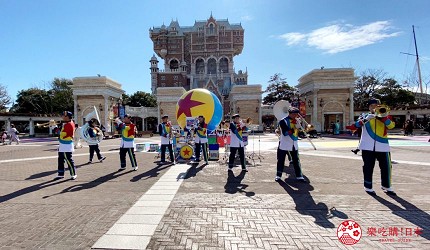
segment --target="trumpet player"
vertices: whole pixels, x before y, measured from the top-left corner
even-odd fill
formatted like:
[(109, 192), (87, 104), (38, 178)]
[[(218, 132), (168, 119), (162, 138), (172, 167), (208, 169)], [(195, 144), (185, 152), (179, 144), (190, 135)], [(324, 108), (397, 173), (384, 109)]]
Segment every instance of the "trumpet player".
[(231, 136), (230, 149), (229, 163), (228, 170), (232, 171), (234, 165), (234, 161), (236, 153), (237, 151), (239, 154), (240, 161), (241, 163), (242, 171), (247, 171), (246, 165), (245, 164), (244, 147), (244, 143), (243, 139), (242, 134), (247, 129), (245, 124), (240, 120), (240, 116), (239, 114), (235, 114), (232, 116), (233, 120), (230, 124), (230, 131)]
[(355, 126), (358, 128), (362, 127), (362, 132), (359, 147), (362, 152), (364, 183), (364, 188), (367, 193), (372, 196), (376, 195), (372, 185), (373, 170), (375, 165), (375, 161), (378, 160), (381, 174), (381, 188), (386, 194), (395, 196), (397, 194), (393, 191), (391, 178), (392, 170), (390, 148), (387, 136), (387, 129), (390, 129), (394, 128), (395, 124), (385, 113), (385, 118), (375, 112), (380, 102), (378, 99), (370, 99), (368, 102), (370, 112), (366, 114), (360, 119), (356, 121)]
[(195, 153), (196, 157), (195, 161), (198, 162), (200, 161), (200, 150), (202, 149), (203, 153), (203, 157), (206, 164), (208, 164), (208, 154), (207, 145), (208, 141), (207, 134), (207, 124), (205, 123), (205, 119), (203, 115), (198, 116), (198, 121), (196, 129), (195, 148)]
[[(99, 161), (102, 162), (106, 159), (106, 157), (101, 155), (99, 147), (99, 142), (97, 141), (88, 141), (89, 149), (89, 159), (88, 164), (91, 164), (93, 159), (94, 153), (96, 153)], [(102, 132), (99, 128), (95, 126), (94, 122), (91, 119), (89, 122), (88, 120), (89, 127), (87, 128), (88, 130), (88, 135), (92, 138), (98, 137)]]
[(133, 170), (137, 172), (138, 168), (134, 150), (135, 145), (134, 142), (136, 131), (135, 123), (134, 125), (131, 121), (131, 116), (126, 113), (122, 122), (118, 117), (115, 124), (117, 124), (116, 129), (120, 132), (121, 136), (120, 155), (120, 171), (126, 169), (126, 154), (128, 153)]
[(58, 157), (58, 175), (54, 179), (56, 180), (64, 178), (64, 174), (65, 170), (64, 163), (65, 161), (67, 163), (72, 180), (75, 180), (77, 178), (76, 171), (72, 154), (74, 150), (74, 145), (73, 141), (75, 128), (75, 124), (72, 120), (73, 114), (69, 111), (64, 111), (62, 118), (65, 123), (62, 127), (58, 140), (59, 140)]
[(166, 163), (165, 158), (166, 147), (167, 149), (168, 147), (170, 158), (172, 163), (175, 164), (175, 160), (172, 145), (170, 139), (172, 136), (172, 126), (170, 121), (168, 121), (168, 115), (164, 115), (161, 119), (162, 119), (162, 123), (159, 124), (158, 129), (160, 135), (161, 145), (161, 158), (160, 163), (162, 164)]
[(289, 110), (289, 115), (284, 118), (279, 122), (280, 132), (280, 139), (278, 148), (277, 153), (277, 171), (275, 181), (280, 181), (283, 172), (286, 155), (290, 156), (294, 167), (296, 179), (302, 182), (306, 182), (302, 174), (301, 165), (299, 157), (298, 146), (298, 135), (299, 129), (303, 129), (302, 128), (298, 119), (300, 110), (292, 106)]

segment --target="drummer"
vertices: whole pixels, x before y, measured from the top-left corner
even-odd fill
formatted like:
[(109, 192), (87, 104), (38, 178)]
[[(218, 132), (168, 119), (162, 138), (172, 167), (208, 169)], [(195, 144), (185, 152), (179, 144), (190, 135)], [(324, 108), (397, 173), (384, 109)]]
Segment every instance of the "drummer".
[(198, 118), (198, 122), (196, 126), (195, 131), (196, 136), (195, 139), (195, 153), (196, 157), (195, 162), (200, 162), (200, 150), (202, 149), (203, 152), (203, 156), (206, 164), (208, 164), (208, 154), (207, 145), (208, 141), (207, 134), (207, 123), (206, 125), (204, 116), (200, 115)]

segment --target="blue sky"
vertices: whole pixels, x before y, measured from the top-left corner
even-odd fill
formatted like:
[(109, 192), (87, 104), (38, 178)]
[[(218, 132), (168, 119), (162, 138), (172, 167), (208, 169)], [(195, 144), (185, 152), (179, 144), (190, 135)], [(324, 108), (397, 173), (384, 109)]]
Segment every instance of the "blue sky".
[(430, 1), (424, 0), (329, 0), (313, 1), (309, 0), (197, 1), (158, 1), (124, 0), (120, 1), (78, 0), (0, 0), (0, 84), (7, 87), (9, 95), (14, 99), (19, 90), (35, 87), (47, 87), (54, 77), (69, 78), (101, 74), (120, 82), (127, 93), (131, 94), (139, 90), (150, 92), (149, 60), (153, 53), (153, 46), (149, 36), (149, 27), (167, 25), (176, 18), (181, 26), (192, 26), (195, 20), (206, 20), (212, 14), (217, 19), (228, 19), (232, 23), (241, 23), (245, 31), (245, 44), (242, 54), (235, 58), (235, 69), (249, 70), (248, 84), (262, 84), (264, 90), (271, 75), (280, 72), (290, 85), (296, 85), (299, 78), (313, 69), (324, 68), (354, 67), (357, 75), (368, 69), (381, 69), (402, 83), (414, 70), (414, 57), (405, 55), (399, 52), (415, 53), (412, 35), (412, 25), (415, 25), (423, 79), (426, 84), (430, 79)]

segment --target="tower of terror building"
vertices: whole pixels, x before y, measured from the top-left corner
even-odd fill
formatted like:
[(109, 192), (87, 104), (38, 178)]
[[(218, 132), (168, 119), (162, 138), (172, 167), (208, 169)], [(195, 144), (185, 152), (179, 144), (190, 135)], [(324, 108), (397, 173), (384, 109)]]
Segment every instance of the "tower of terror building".
[(150, 61), (151, 79), (151, 87), (152, 93), (157, 95), (157, 88), (168, 87), (182, 87), (186, 90), (197, 88), (205, 88), (214, 93), (220, 100), (223, 105), (224, 114), (240, 111), (241, 107), (238, 106), (242, 100), (249, 99), (257, 100), (258, 104), (254, 102), (253, 112), (255, 116), (256, 108), (261, 102), (261, 85), (254, 85), (252, 91), (247, 84), (248, 73), (241, 70), (234, 72), (234, 56), (239, 55), (242, 51), (244, 44), (244, 30), (240, 24), (230, 24), (228, 20), (217, 20), (211, 15), (206, 21), (195, 21), (194, 26), (180, 26), (177, 20), (171, 22), (169, 26), (154, 27), (149, 30), (155, 53), (164, 61), (164, 70), (159, 68), (157, 57), (153, 56)]

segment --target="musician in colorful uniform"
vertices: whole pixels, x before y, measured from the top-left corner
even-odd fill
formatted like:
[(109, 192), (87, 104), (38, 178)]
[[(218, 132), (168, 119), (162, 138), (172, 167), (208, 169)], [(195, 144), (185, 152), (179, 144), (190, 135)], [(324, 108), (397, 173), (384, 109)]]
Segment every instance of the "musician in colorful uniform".
[(135, 145), (134, 141), (136, 132), (136, 126), (131, 121), (131, 116), (127, 114), (123, 117), (123, 121), (117, 119), (116, 124), (117, 122), (116, 128), (120, 133), (121, 137), (120, 152), (120, 170), (126, 169), (126, 154), (128, 153), (132, 167), (134, 171), (138, 170), (137, 162), (134, 151)]
[(306, 182), (301, 169), (301, 165), (299, 157), (298, 146), (298, 137), (299, 129), (303, 129), (302, 128), (298, 119), (300, 110), (292, 106), (289, 110), (289, 115), (284, 118), (280, 121), (278, 125), (280, 128), (280, 135), (278, 148), (277, 153), (277, 171), (275, 181), (280, 181), (284, 168), (285, 159), (287, 154), (291, 157), (292, 163), (294, 167), (296, 179), (302, 182)]
[(242, 137), (243, 132), (247, 130), (246, 125), (241, 122), (240, 119), (240, 115), (235, 113), (232, 117), (233, 121), (230, 124), (230, 128), (229, 126), (231, 138), (230, 145), (230, 150), (229, 163), (228, 170), (231, 172), (234, 166), (234, 163), (236, 152), (238, 152), (242, 169), (242, 171), (247, 171), (245, 160), (244, 151), (244, 146), (243, 135)]
[(77, 178), (76, 170), (72, 154), (74, 151), (74, 145), (73, 141), (75, 128), (75, 124), (72, 120), (73, 115), (72, 112), (64, 111), (62, 118), (65, 124), (63, 125), (58, 138), (59, 142), (58, 155), (58, 175), (54, 179), (58, 180), (64, 178), (65, 167), (64, 166), (64, 162), (66, 162), (70, 173), (72, 181)]
[[(91, 164), (93, 159), (94, 153), (96, 153), (99, 161), (102, 162), (106, 159), (106, 157), (101, 155), (99, 147), (99, 141), (95, 140), (93, 140), (87, 142), (89, 146), (89, 160), (88, 164)], [(95, 126), (94, 122), (91, 120), (87, 122), (89, 125), (87, 129), (88, 129), (88, 134), (90, 138), (94, 138), (99, 137), (102, 132), (99, 128)]]
[(196, 130), (195, 145), (195, 150), (196, 160), (194, 161), (199, 162), (200, 160), (200, 150), (202, 149), (203, 152), (203, 156), (206, 164), (208, 164), (208, 154), (207, 145), (208, 141), (207, 134), (207, 123), (206, 125), (204, 116), (200, 115), (198, 118), (198, 122)]
[(170, 156), (171, 162), (171, 163), (175, 164), (175, 160), (172, 145), (170, 141), (170, 139), (172, 135), (172, 126), (170, 122), (168, 120), (168, 115), (164, 115), (163, 117), (162, 115), (162, 123), (159, 124), (158, 129), (160, 135), (161, 145), (161, 159), (160, 163), (166, 163), (165, 158), (166, 147), (167, 148), (168, 148)]
[(370, 112), (366, 114), (360, 119), (356, 121), (355, 126), (358, 128), (362, 127), (362, 131), (359, 148), (362, 152), (364, 183), (364, 188), (367, 193), (373, 196), (377, 194), (373, 189), (372, 184), (373, 170), (375, 165), (375, 161), (378, 160), (381, 174), (381, 188), (386, 194), (395, 196), (396, 194), (392, 187), (392, 179), (391, 181), (392, 170), (390, 148), (387, 136), (387, 130), (395, 127), (395, 123), (391, 120), (389, 116), (381, 117), (376, 116), (375, 111), (380, 101), (377, 99), (370, 99), (368, 102)]

